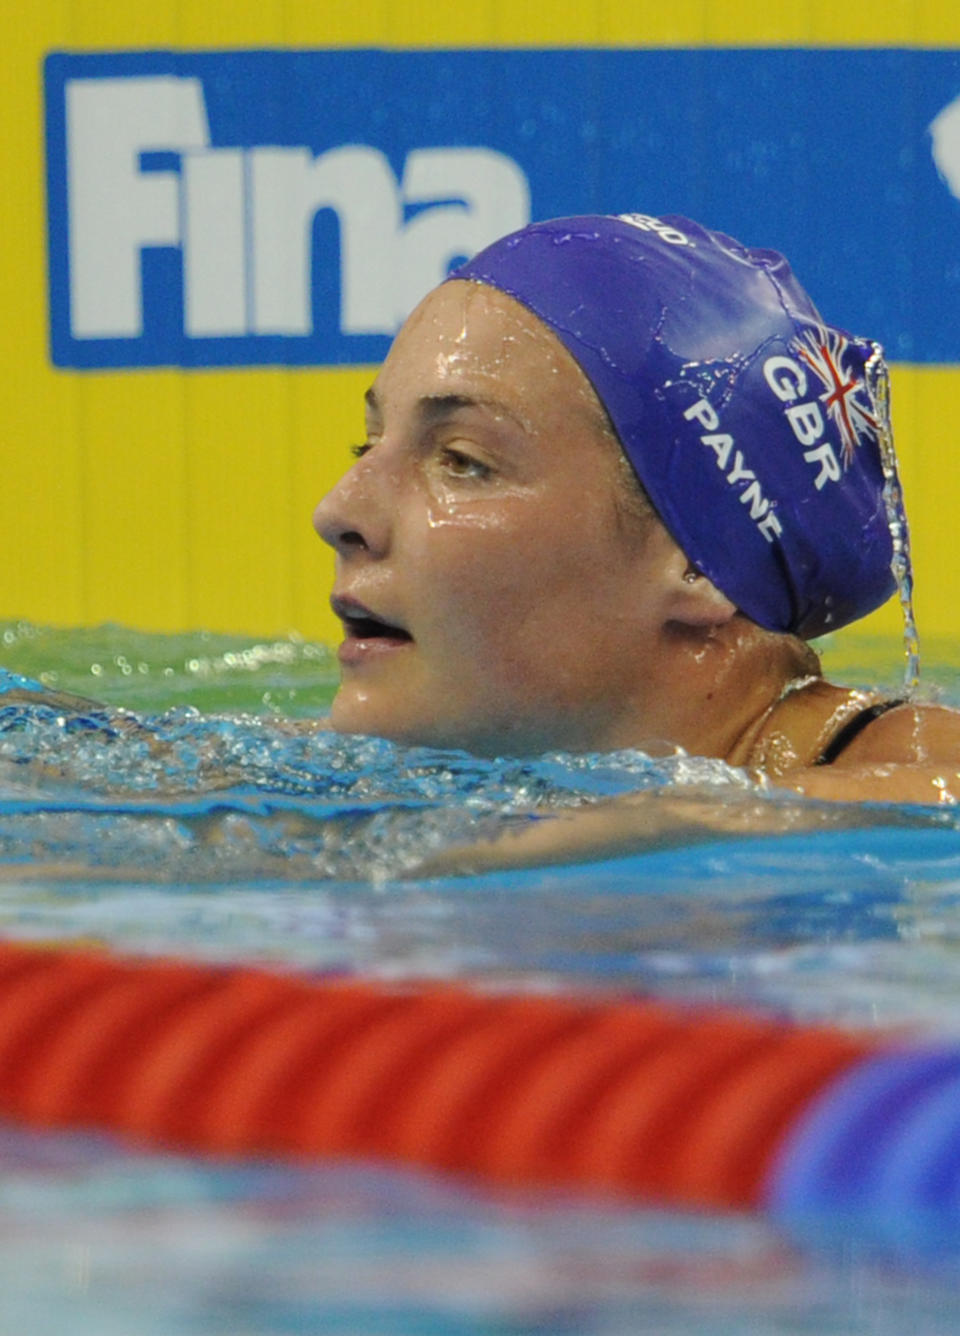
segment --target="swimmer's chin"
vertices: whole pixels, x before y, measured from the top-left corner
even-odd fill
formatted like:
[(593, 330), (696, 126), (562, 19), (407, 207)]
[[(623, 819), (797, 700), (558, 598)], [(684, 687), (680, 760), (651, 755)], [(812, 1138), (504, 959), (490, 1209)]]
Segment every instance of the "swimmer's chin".
[[(447, 721), (444, 725), (433, 719), (411, 718), (357, 707), (355, 702), (341, 703), (337, 697), (326, 722), (332, 732), (346, 736), (378, 738), (400, 747), (462, 752), (482, 760), (534, 758), (553, 751), (578, 752), (605, 750), (602, 746), (576, 745), (572, 740), (511, 725), (481, 728), (474, 722)], [(674, 754), (677, 748), (664, 746), (664, 753)]]
[(345, 699), (342, 690), (334, 699), (327, 721), (330, 730), (340, 735), (379, 738), (401, 747), (424, 747), (442, 751), (460, 751), (484, 759), (508, 756), (533, 755), (549, 749), (544, 747), (523, 747), (509, 729), (485, 732), (458, 722), (441, 724), (435, 719), (405, 716), (399, 712), (374, 709), (371, 703)]
[(481, 750), (466, 737), (459, 733), (440, 733), (435, 730), (360, 719), (348, 712), (338, 717), (332, 711), (326, 722), (328, 730), (340, 736), (379, 739), (400, 747), (424, 747), (436, 750), (449, 750), (464, 751), (479, 756), (493, 756), (499, 754), (496, 749)]
[(372, 703), (345, 698), (342, 688), (333, 701), (327, 723), (332, 732), (345, 736), (376, 738), (401, 746), (425, 746), (458, 745), (435, 741), (436, 733), (421, 722), (402, 718), (397, 713), (374, 708)]

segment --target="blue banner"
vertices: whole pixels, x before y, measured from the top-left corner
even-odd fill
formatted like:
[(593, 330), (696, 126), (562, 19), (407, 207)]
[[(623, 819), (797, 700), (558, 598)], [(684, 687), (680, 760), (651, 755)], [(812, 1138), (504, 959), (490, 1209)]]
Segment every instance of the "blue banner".
[(51, 54), (45, 64), (51, 354), (55, 365), (79, 368), (378, 362), (407, 311), (460, 259), (528, 219), (594, 211), (686, 214), (749, 243), (784, 251), (828, 320), (883, 341), (892, 360), (960, 363), (960, 54), (949, 50), (668, 50), (244, 51)]

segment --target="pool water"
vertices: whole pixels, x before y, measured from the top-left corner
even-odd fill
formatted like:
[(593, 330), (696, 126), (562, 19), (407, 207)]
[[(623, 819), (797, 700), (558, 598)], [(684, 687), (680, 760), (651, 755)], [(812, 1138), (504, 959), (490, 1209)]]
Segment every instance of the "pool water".
[[(0, 936), (21, 941), (103, 944), (126, 953), (262, 963), (277, 969), (384, 979), (456, 979), (485, 988), (643, 994), (956, 1038), (960, 1033), (960, 819), (955, 808), (817, 807), (812, 827), (781, 836), (691, 843), (599, 863), (433, 879), (415, 875), (420, 857), (472, 836), (633, 788), (686, 788), (725, 804), (757, 799), (743, 775), (717, 762), (631, 753), (492, 762), (297, 729), (289, 721), (321, 714), (336, 684), (329, 652), (292, 638), (269, 643), (209, 635), (161, 637), (112, 628), (74, 632), (0, 623), (4, 666), (53, 688), (105, 701), (109, 709), (0, 706)], [(358, 1163), (227, 1162), (148, 1152), (101, 1138), (5, 1128), (0, 1135), (0, 1330), (174, 1336), (184, 1333), (855, 1332), (953, 1332), (959, 1318), (956, 1236), (940, 1222), (905, 1236), (822, 1221), (803, 1232), (751, 1216), (672, 1213), (543, 1192), (511, 1194), (402, 1168)], [(828, 647), (826, 664), (840, 680), (897, 686), (897, 647), (859, 645), (855, 654)], [(960, 702), (960, 667), (941, 654), (926, 679), (942, 698)]]

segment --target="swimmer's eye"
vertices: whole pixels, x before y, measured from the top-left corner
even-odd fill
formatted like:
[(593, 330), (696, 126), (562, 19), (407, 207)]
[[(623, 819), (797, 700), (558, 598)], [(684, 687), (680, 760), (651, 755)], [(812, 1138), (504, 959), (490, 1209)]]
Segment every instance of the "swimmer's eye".
[(352, 444), (349, 448), (349, 452), (354, 458), (359, 459), (363, 457), (372, 447), (370, 442)]
[(494, 471), (489, 465), (473, 456), (451, 447), (445, 447), (441, 455), (442, 461), (448, 472), (457, 477), (483, 479), (491, 477)]

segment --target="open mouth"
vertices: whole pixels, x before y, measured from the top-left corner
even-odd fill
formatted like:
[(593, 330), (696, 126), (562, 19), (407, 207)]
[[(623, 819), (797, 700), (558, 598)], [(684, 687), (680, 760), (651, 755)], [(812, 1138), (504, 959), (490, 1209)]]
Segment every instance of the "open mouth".
[(347, 638), (357, 640), (371, 640), (378, 639), (399, 642), (410, 642), (414, 638), (404, 628), (388, 622), (354, 600), (334, 597), (331, 601), (331, 605), (338, 618), (342, 621)]

